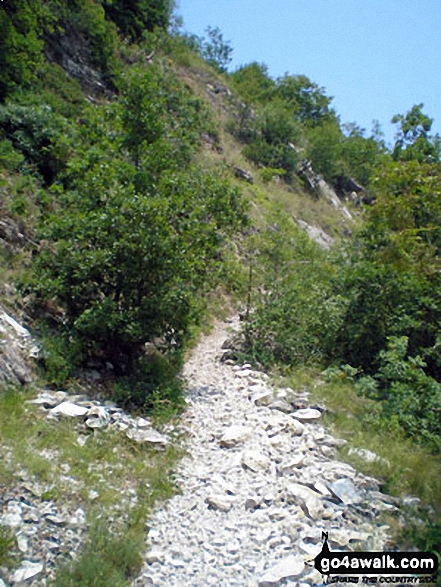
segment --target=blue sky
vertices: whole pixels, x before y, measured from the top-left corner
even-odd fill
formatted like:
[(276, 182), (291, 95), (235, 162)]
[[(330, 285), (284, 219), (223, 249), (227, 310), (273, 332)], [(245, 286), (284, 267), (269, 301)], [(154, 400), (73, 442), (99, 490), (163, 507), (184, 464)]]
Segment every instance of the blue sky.
[(333, 104), (343, 123), (354, 122), (370, 131), (374, 119), (378, 120), (388, 141), (393, 141), (395, 127), (389, 122), (396, 113), (404, 114), (415, 104), (424, 103), (424, 112), (435, 120), (431, 131), (441, 134), (441, 0), (217, 0), (177, 0), (177, 13), (183, 17), (185, 30), (203, 36), (206, 25), (219, 26), (225, 39), (230, 42), (234, 50), (232, 68), (254, 61), (267, 64), (271, 76), (276, 77), (286, 73), (306, 75), (314, 82), (326, 89), (327, 95), (334, 97)]

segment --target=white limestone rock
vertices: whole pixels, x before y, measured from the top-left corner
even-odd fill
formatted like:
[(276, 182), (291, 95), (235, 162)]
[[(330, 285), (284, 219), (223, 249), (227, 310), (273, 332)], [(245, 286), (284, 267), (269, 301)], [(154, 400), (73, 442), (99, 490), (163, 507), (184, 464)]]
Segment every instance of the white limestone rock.
[(16, 539), (17, 541), (17, 545), (20, 552), (25, 553), (27, 552), (29, 547), (28, 545), (28, 541), (27, 537), (22, 534), (18, 534)]
[(305, 408), (296, 411), (292, 413), (292, 417), (303, 422), (310, 422), (317, 421), (321, 417), (321, 413), (319, 410), (310, 408)]
[(246, 441), (250, 437), (253, 432), (253, 429), (249, 427), (238, 425), (234, 425), (226, 429), (220, 440), (221, 447), (226, 448), (231, 448), (237, 445)]
[(110, 420), (110, 415), (108, 411), (105, 407), (101, 406), (93, 406), (87, 413), (86, 425), (91, 428), (103, 428), (107, 426)]
[(314, 489), (318, 492), (324, 496), (329, 497), (332, 495), (324, 483), (320, 481), (316, 481), (313, 485)]
[(23, 520), (20, 514), (18, 513), (7, 513), (1, 517), (0, 520), (0, 524), (3, 525), (11, 527), (16, 527), (20, 526), (23, 522)]
[(68, 401), (65, 401), (50, 410), (50, 413), (54, 415), (59, 415), (69, 417), (81, 417), (86, 415), (88, 411), (89, 411), (87, 407), (80, 406), (76, 404), (72, 403)]
[(46, 409), (50, 409), (56, 407), (60, 403), (59, 399), (52, 394), (45, 392), (43, 392), (36, 398), (32, 400), (29, 400), (25, 402), (27, 404), (39, 406)]
[(160, 550), (156, 548), (148, 552), (145, 559), (148, 564), (151, 565), (155, 563), (160, 562), (165, 560), (165, 553), (161, 550)]
[(42, 563), (35, 563), (30, 561), (24, 560), (21, 565), (14, 573), (12, 577), (12, 583), (21, 583), (29, 579), (33, 578), (42, 573), (44, 567)]
[(291, 555), (279, 563), (265, 572), (258, 580), (258, 587), (277, 587), (282, 584), (283, 581), (287, 579), (293, 579), (301, 575), (305, 568), (304, 561), (299, 557)]
[(362, 448), (350, 448), (347, 455), (355, 455), (359, 457), (363, 460), (369, 463), (376, 462), (383, 463), (381, 464), (387, 465), (389, 464), (387, 460), (381, 457), (372, 451)]
[(320, 495), (306, 486), (298, 483), (290, 483), (287, 487), (287, 499), (292, 503), (299, 504), (305, 512), (311, 519), (316, 520), (321, 517), (324, 509), (323, 505), (320, 499)]
[(288, 414), (294, 411), (292, 406), (284, 399), (282, 397), (271, 402), (268, 406), (269, 409), (273, 410), (277, 410), (283, 413)]
[(272, 390), (261, 388), (255, 393), (251, 396), (251, 400), (256, 406), (260, 407), (264, 406), (268, 406), (274, 398), (274, 394), (273, 394)]
[(141, 417), (138, 417), (137, 421), (136, 419), (136, 426), (139, 428), (145, 428), (151, 426), (151, 424), (150, 420), (145, 419)]
[(157, 431), (153, 429), (143, 430), (145, 429), (129, 429), (126, 431), (126, 435), (129, 439), (141, 444), (149, 444), (155, 447), (164, 449), (169, 443), (169, 439), (165, 436), (161, 434)]
[(235, 500), (229, 496), (219, 495), (210, 495), (204, 500), (212, 509), (224, 512), (228, 512), (232, 507)]
[(284, 431), (288, 432), (295, 436), (301, 436), (304, 432), (305, 428), (304, 424), (288, 415), (278, 411), (272, 411), (265, 423), (265, 428), (270, 438)]
[(241, 465), (245, 468), (255, 472), (264, 471), (268, 470), (271, 464), (271, 460), (266, 456), (262, 452), (253, 450), (250, 450), (243, 453), (241, 460)]
[(357, 491), (353, 482), (349, 479), (342, 478), (332, 483), (328, 484), (328, 488), (334, 496), (338, 498), (340, 501), (346, 505), (350, 505), (360, 503), (362, 499), (361, 495)]
[(281, 472), (287, 474), (292, 473), (300, 468), (304, 465), (305, 461), (305, 455), (302, 453), (294, 455), (291, 459), (283, 461), (279, 468)]

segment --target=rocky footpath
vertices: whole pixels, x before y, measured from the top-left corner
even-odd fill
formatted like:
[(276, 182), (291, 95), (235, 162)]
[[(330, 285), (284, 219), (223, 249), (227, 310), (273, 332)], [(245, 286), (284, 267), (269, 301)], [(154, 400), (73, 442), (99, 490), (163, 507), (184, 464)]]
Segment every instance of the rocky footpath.
[(213, 333), (203, 339), (186, 364), (184, 373), (188, 386), (188, 409), (182, 423), (182, 431), (187, 441), (188, 454), (180, 463), (175, 477), (181, 493), (157, 509), (149, 522), (148, 543), (143, 570), (132, 586), (179, 587), (275, 587), (281, 585), (313, 586), (323, 584), (323, 578), (313, 567), (313, 559), (322, 548), (322, 531), (328, 532), (331, 550), (383, 550), (388, 544), (388, 528), (379, 522), (381, 512), (395, 508), (393, 500), (380, 492), (378, 482), (360, 474), (352, 467), (337, 460), (336, 450), (344, 441), (331, 437), (320, 423), (324, 407), (310, 405), (307, 392), (272, 388), (265, 374), (251, 369), (249, 365), (235, 366), (231, 361), (221, 362), (222, 345), (227, 337), (226, 326), (220, 325)]

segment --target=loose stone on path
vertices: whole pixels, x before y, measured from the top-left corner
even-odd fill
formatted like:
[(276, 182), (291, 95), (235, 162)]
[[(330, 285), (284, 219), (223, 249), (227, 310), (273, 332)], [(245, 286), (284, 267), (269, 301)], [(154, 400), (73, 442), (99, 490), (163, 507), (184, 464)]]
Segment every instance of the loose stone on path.
[[(184, 374), (187, 385), (187, 411), (181, 423), (187, 454), (179, 464), (175, 476), (180, 493), (168, 501), (159, 505), (150, 518), (145, 560), (141, 575), (132, 583), (132, 587), (276, 587), (284, 585), (311, 587), (323, 583), (323, 577), (312, 567), (312, 560), (322, 548), (322, 532), (328, 531), (331, 547), (350, 550), (354, 542), (367, 550), (383, 550), (388, 541), (387, 528), (371, 517), (374, 511), (381, 511), (382, 496), (378, 483), (359, 474), (350, 466), (337, 461), (334, 456), (340, 441), (328, 434), (321, 424), (322, 411), (308, 405), (308, 394), (303, 390), (297, 395), (292, 390), (271, 388), (267, 375), (254, 370), (250, 364), (241, 366), (221, 361), (222, 347), (230, 335), (225, 325), (218, 325), (212, 334), (203, 338), (185, 365)], [(237, 319), (231, 325), (238, 327)]]

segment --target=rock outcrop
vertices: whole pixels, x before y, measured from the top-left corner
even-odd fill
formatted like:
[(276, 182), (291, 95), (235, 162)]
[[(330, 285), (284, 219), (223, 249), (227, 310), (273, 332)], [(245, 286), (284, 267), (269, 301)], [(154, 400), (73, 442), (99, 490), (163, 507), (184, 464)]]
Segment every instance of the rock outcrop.
[(0, 391), (10, 386), (22, 386), (31, 383), (34, 379), (34, 359), (38, 358), (39, 354), (39, 349), (37, 344), (33, 339), (29, 331), (22, 326), (0, 306)]

